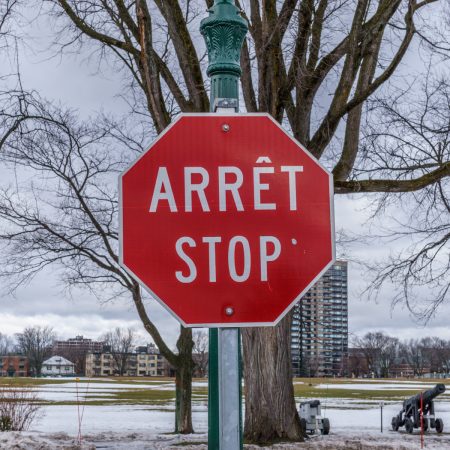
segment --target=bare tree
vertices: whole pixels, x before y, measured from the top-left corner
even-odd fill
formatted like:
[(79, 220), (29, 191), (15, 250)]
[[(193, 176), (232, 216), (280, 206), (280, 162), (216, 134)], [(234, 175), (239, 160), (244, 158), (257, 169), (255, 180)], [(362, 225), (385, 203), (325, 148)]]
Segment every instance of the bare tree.
[(7, 335), (0, 332), (0, 356), (4, 356), (9, 354), (9, 353), (13, 352), (14, 347), (14, 343), (12, 338)]
[(31, 327), (25, 328), (23, 332), (16, 335), (17, 345), (18, 349), (24, 356), (28, 357), (30, 368), (30, 372), (35, 376), (41, 376), (42, 365), (44, 360), (51, 355), (51, 348), (56, 336), (52, 328), (48, 327), (34, 326), (36, 327)]
[(431, 348), (432, 356), (431, 358), (432, 362), (432, 366), (431, 370), (438, 373), (442, 373), (446, 374), (450, 373), (450, 341), (442, 339), (438, 337), (431, 337)]
[(400, 344), (398, 338), (388, 336), (383, 345), (381, 349), (380, 356), (380, 369), (381, 377), (386, 378), (391, 375), (391, 370), (399, 353), (399, 348)]
[(412, 366), (415, 375), (423, 375), (425, 372), (434, 373), (448, 372), (450, 364), (450, 343), (447, 341), (435, 336), (428, 336), (420, 339), (413, 339), (405, 342), (403, 347), (408, 363)]
[(355, 343), (356, 347), (349, 349), (348, 366), (348, 371), (350, 376), (359, 378), (364, 375), (368, 375), (370, 373), (369, 369), (367, 365), (367, 360), (365, 356), (363, 351), (359, 348), (357, 343)]
[(4, 46), (8, 44), (8, 39), (11, 37), (12, 33), (10, 26), (11, 21), (13, 16), (13, 12), (19, 5), (19, 0), (3, 0), (0, 5), (0, 49)]
[[(389, 217), (390, 229), (385, 225), (382, 233), (376, 237), (388, 243), (400, 239), (410, 242), (409, 247), (391, 255), (387, 262), (383, 261), (369, 265), (369, 270), (377, 275), (369, 288), (369, 295), (376, 295), (385, 283), (390, 282), (395, 286), (394, 304), (405, 303), (417, 319), (427, 322), (436, 312), (440, 305), (450, 300), (450, 261), (448, 255), (450, 240), (450, 183), (447, 176), (421, 190), (410, 194), (401, 193), (390, 197), (385, 196), (379, 200), (378, 209), (395, 207), (395, 216)], [(420, 91), (401, 91), (394, 99), (376, 99), (372, 105), (376, 120), (366, 128), (365, 146), (370, 149), (365, 171), (372, 174), (377, 170), (382, 173), (411, 171), (421, 173), (425, 177), (430, 169), (444, 168), (450, 164), (450, 80), (435, 77), (428, 73)]]
[(429, 370), (431, 361), (430, 358), (430, 352), (426, 348), (426, 341), (417, 339), (411, 339), (403, 344), (402, 349), (408, 363), (413, 370), (415, 376), (419, 376), (424, 374), (426, 368)]
[(379, 376), (386, 377), (391, 376), (390, 372), (394, 366), (400, 362), (408, 364), (416, 377), (422, 375), (426, 372), (448, 373), (450, 365), (450, 342), (435, 336), (400, 341), (396, 338), (385, 334), (381, 332), (370, 332), (361, 337), (355, 336), (352, 343), (355, 348), (351, 353), (350, 361), (351, 371), (357, 376), (374, 373)]
[(314, 352), (303, 355), (304, 361), (303, 363), (305, 376), (312, 377), (318, 376), (320, 367), (323, 365), (323, 357)]
[(199, 377), (205, 377), (208, 372), (208, 333), (203, 330), (197, 330), (193, 332), (193, 357), (195, 364), (195, 369), (197, 372)]
[[(180, 407), (177, 411), (177, 432), (192, 433), (191, 403), (192, 355), (191, 329), (182, 329), (177, 343), (178, 353), (174, 353), (166, 344), (154, 323), (146, 312), (144, 295), (139, 286), (119, 265), (117, 218), (118, 205), (116, 186), (116, 176), (142, 148), (136, 137), (139, 133), (134, 129), (133, 138), (125, 136), (126, 123), (115, 123), (104, 117), (92, 122), (79, 123), (73, 113), (54, 108), (37, 97), (19, 91), (6, 93), (3, 98), (5, 107), (0, 112), (0, 157), (3, 164), (16, 171), (19, 182), (0, 190), (0, 217), (3, 221), (0, 237), (5, 257), (0, 274), (9, 280), (11, 291), (29, 280), (49, 264), (59, 268), (61, 279), (66, 287), (84, 287), (103, 299), (124, 296), (132, 299), (143, 325), (163, 355), (176, 370), (176, 394)], [(33, 178), (19, 174), (34, 173)]]
[(388, 377), (395, 360), (398, 355), (399, 343), (398, 339), (387, 335), (382, 332), (368, 332), (362, 338), (355, 337), (354, 343), (364, 356), (364, 357), (368, 372), (380, 377)]
[[(443, 0), (348, 0), (272, 0), (262, 2), (256, 0), (240, 5), (249, 23), (250, 32), (241, 55), (243, 95), (247, 111), (267, 111), (277, 120), (284, 123), (315, 157), (323, 159), (333, 171), (336, 194), (357, 193), (411, 192), (434, 186), (450, 174), (450, 163), (447, 156), (432, 166), (420, 159), (418, 167), (408, 154), (398, 170), (391, 167), (368, 174), (364, 161), (374, 155), (360, 144), (366, 102), (376, 93), (388, 98), (396, 91), (395, 83), (390, 84), (407, 54), (422, 44), (424, 52), (435, 52), (447, 56), (449, 52), (448, 29), (445, 19), (447, 3)], [(129, 76), (128, 81), (133, 107), (143, 103), (156, 132), (160, 132), (178, 111), (207, 111), (209, 106), (205, 85), (203, 47), (198, 38), (198, 16), (201, 10), (197, 3), (172, 0), (45, 0), (60, 27), (59, 41), (62, 49), (91, 42), (96, 45), (93, 53), (102, 58), (112, 57)], [(300, 439), (301, 430), (290, 383), (291, 376), (289, 327), (292, 320), (288, 317), (274, 330), (247, 329), (243, 335), (245, 364), (253, 370), (246, 370), (246, 438), (255, 442), (265, 442), (274, 439)]]
[(106, 333), (101, 339), (104, 342), (112, 356), (115, 364), (115, 368), (120, 376), (124, 376), (130, 356), (130, 354), (135, 344), (135, 334), (134, 330), (130, 328), (126, 329), (117, 328)]
[(360, 350), (364, 357), (366, 363), (367, 369), (369, 373), (378, 374), (378, 365), (380, 350), (380, 342), (383, 338), (383, 334), (380, 332), (370, 332), (360, 338), (355, 337), (354, 342), (356, 346)]
[(5, 431), (24, 431), (28, 430), (34, 420), (40, 417), (42, 409), (42, 404), (39, 400), (37, 394), (33, 389), (14, 386), (0, 386), (0, 432)]

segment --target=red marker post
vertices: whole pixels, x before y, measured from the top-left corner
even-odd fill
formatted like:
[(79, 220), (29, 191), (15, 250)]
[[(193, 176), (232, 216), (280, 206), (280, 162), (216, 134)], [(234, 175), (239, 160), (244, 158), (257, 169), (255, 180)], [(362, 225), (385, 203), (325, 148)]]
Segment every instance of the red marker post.
[(423, 408), (423, 393), (421, 393), (420, 402), (420, 413), (421, 431), (421, 448), (425, 447), (424, 446), (424, 427)]

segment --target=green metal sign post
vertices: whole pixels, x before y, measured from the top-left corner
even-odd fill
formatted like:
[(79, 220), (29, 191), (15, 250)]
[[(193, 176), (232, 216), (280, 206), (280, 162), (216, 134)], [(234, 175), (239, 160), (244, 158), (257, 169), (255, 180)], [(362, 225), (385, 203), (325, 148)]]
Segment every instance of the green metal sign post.
[[(241, 376), (240, 333), (238, 328), (233, 329), (210, 329), (209, 334), (208, 424), (208, 450), (236, 450), (243, 448), (242, 434)], [(240, 15), (240, 11), (236, 6), (234, 0), (215, 0), (213, 7), (209, 9), (209, 16), (201, 21), (200, 30), (205, 39), (209, 58), (207, 73), (211, 79), (210, 98), (211, 112), (222, 111), (238, 111), (240, 67), (240, 52), (248, 27), (247, 21)]]

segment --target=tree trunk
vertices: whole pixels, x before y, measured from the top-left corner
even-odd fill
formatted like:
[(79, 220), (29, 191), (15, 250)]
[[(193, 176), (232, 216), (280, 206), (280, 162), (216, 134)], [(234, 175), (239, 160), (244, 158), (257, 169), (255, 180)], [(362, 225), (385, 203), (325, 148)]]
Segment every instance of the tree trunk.
[(191, 400), (192, 388), (192, 377), (193, 367), (192, 350), (193, 346), (192, 335), (192, 330), (181, 327), (180, 335), (177, 342), (177, 346), (179, 353), (177, 358), (178, 362), (175, 375), (176, 393), (175, 429), (175, 433), (188, 434), (193, 433)]
[(35, 364), (35, 376), (40, 377), (41, 377), (42, 371), (42, 363), (38, 361), (36, 361)]
[(279, 440), (302, 441), (301, 425), (295, 403), (292, 378), (290, 343), (290, 329), (292, 316), (290, 312), (277, 327), (243, 329), (245, 397), (245, 419), (244, 436), (247, 441), (257, 444), (264, 444)]

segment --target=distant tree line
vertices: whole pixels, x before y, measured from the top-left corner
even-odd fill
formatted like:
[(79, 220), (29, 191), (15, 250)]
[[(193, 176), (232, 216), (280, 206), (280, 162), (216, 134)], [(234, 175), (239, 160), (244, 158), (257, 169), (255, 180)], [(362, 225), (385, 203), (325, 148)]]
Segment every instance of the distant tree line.
[[(31, 376), (40, 376), (42, 371), (42, 366), (44, 361), (55, 354), (54, 346), (56, 339), (56, 334), (52, 328), (47, 326), (26, 327), (21, 333), (16, 333), (14, 338), (0, 332), (0, 356), (12, 355), (16, 354), (26, 356), (29, 362), (30, 372)], [(107, 332), (100, 338), (104, 345), (104, 350), (111, 353), (118, 366), (120, 375), (123, 375), (123, 368), (126, 364), (128, 357), (136, 343), (136, 333), (131, 329), (126, 329), (117, 328)], [(85, 358), (88, 350), (84, 348), (67, 348), (63, 350), (58, 350), (58, 356), (61, 356), (75, 363), (75, 371), (80, 374), (84, 373), (85, 365)]]
[[(36, 326), (32, 327), (26, 327), (21, 333), (17, 333), (12, 337), (0, 332), (0, 356), (15, 355), (22, 355), (27, 357), (29, 362), (30, 372), (31, 376), (40, 376), (42, 372), (42, 366), (44, 361), (55, 354), (54, 345), (57, 337), (52, 327), (46, 326)], [(112, 354), (114, 359), (119, 363), (120, 369), (125, 362), (135, 343), (136, 333), (131, 329), (123, 329), (117, 328), (104, 334), (101, 339), (105, 346), (105, 350)], [(87, 349), (79, 348), (67, 348), (63, 350), (58, 350), (58, 356), (61, 356), (75, 363), (75, 369), (76, 373), (84, 373)]]
[(361, 337), (355, 337), (352, 342), (353, 348), (349, 348), (348, 369), (349, 375), (359, 377), (363, 376), (386, 377), (401, 376), (405, 377), (429, 374), (443, 375), (450, 373), (450, 340), (446, 340), (436, 336), (405, 340), (390, 336), (380, 331), (368, 333)]
[[(41, 376), (43, 363), (47, 359), (55, 355), (64, 357), (75, 364), (75, 374), (85, 374), (86, 356), (89, 351), (88, 347), (78, 346), (55, 346), (55, 342), (58, 343), (56, 335), (52, 327), (35, 326), (26, 328), (20, 333), (16, 333), (13, 337), (0, 332), (0, 357), (5, 356), (21, 355), (28, 358), (31, 376)], [(120, 328), (116, 327), (100, 336), (98, 343), (102, 344), (102, 351), (111, 354), (118, 375), (124, 375), (131, 355), (137, 346), (137, 333), (132, 328)], [(197, 330), (193, 335), (194, 366), (193, 371), (196, 377), (205, 377), (208, 369), (208, 344), (207, 333), (203, 330)]]
[(43, 361), (52, 355), (52, 346), (56, 336), (52, 328), (47, 326), (43, 327), (39, 326), (27, 327), (20, 333), (15, 333), (15, 339), (0, 332), (0, 356), (19, 354), (27, 357), (29, 362), (30, 373), (35, 376), (41, 376)]

